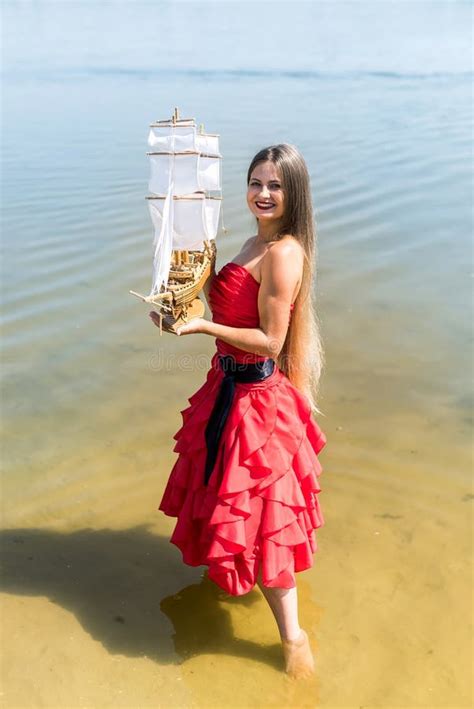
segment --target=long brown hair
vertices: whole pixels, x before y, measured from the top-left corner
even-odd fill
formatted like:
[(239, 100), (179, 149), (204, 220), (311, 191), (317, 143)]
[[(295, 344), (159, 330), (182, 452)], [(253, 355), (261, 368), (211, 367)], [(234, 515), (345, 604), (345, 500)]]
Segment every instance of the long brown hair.
[(309, 173), (305, 161), (295, 146), (288, 144), (278, 144), (260, 150), (251, 161), (247, 176), (247, 184), (249, 184), (252, 172), (259, 163), (269, 161), (275, 164), (280, 173), (285, 200), (285, 210), (281, 228), (275, 238), (279, 239), (286, 235), (292, 235), (303, 246), (304, 262), (302, 281), (295, 303), (284, 345), (277, 358), (277, 364), (293, 384), (308, 397), (313, 412), (322, 414), (316, 403), (321, 375), (324, 363), (324, 354), (321, 337), (319, 321), (316, 310), (316, 299), (313, 283), (316, 273), (317, 251), (317, 235), (313, 212)]

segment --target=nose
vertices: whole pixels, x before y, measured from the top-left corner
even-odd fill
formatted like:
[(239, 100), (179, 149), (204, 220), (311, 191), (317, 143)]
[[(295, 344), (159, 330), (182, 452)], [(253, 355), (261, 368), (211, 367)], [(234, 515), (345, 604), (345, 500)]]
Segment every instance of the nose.
[(262, 185), (261, 187), (260, 194), (259, 196), (267, 198), (270, 196), (270, 192), (267, 186), (266, 185)]

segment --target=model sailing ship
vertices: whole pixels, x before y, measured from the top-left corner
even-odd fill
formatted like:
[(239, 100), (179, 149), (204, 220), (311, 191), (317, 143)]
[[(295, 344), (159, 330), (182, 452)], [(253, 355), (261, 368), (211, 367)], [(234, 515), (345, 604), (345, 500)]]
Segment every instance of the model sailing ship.
[(216, 241), (222, 196), (210, 193), (221, 192), (221, 159), (218, 135), (205, 133), (202, 124), (198, 132), (195, 119), (181, 119), (176, 108), (171, 119), (157, 121), (151, 125), (148, 139), (151, 168), (149, 187), (150, 194), (147, 199), (154, 232), (153, 282), (150, 294), (145, 296), (133, 291), (129, 292), (143, 301), (156, 307), (160, 315), (160, 335), (162, 330), (174, 332), (184, 322), (204, 315), (205, 306), (198, 296), (210, 274), (216, 258)]

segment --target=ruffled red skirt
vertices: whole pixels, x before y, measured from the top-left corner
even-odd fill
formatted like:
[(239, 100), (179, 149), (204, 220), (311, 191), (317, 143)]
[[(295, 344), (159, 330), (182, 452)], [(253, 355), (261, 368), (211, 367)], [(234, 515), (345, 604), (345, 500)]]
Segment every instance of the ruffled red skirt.
[(277, 367), (266, 380), (246, 384), (236, 383), (233, 403), (222, 434), (218, 455), (208, 485), (204, 485), (204, 471), (207, 451), (204, 432), (223, 378), (215, 353), (205, 383), (188, 400), (189, 406), (180, 412), (184, 423), (174, 436), (176, 443), (173, 450), (179, 454), (169, 477), (159, 509), (169, 516), (178, 517), (170, 541), (180, 549), (185, 563), (193, 566), (208, 565), (208, 577), (232, 595), (242, 595), (254, 588), (260, 568), (264, 586), (290, 588), (295, 586), (295, 572), (311, 568), (317, 547), (315, 531), (324, 521), (318, 498), (321, 490), (318, 479), (322, 470), (317, 455), (326, 444), (326, 437), (313, 418), (308, 400)]

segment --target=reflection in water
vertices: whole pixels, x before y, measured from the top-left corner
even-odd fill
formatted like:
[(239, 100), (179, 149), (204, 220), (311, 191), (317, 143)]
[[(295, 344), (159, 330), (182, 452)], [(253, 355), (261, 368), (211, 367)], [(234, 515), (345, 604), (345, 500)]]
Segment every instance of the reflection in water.
[[(319, 662), (315, 637), (321, 618), (321, 609), (312, 601), (312, 592), (302, 573), (297, 575), (300, 616), (302, 624), (307, 630), (315, 656), (317, 671), (315, 675), (305, 680), (294, 681), (285, 674), (283, 657), (277, 625), (261, 591), (257, 587), (249, 593), (238, 597), (230, 596), (208, 579), (206, 573), (200, 583), (186, 586), (180, 591), (163, 599), (159, 607), (172, 622), (174, 629), (173, 641), (176, 653), (181, 659), (182, 677), (200, 707), (283, 707), (314, 708), (319, 706), (320, 689)], [(213, 690), (210, 694), (210, 680)]]
[(177, 593), (161, 600), (160, 608), (172, 622), (175, 632), (173, 639), (176, 653), (184, 660), (203, 653), (222, 654), (244, 657), (264, 663), (282, 671), (283, 665), (280, 643), (268, 645), (235, 637), (230, 610), (226, 607), (226, 603), (237, 603), (248, 608), (259, 601), (260, 592), (256, 590), (235, 599), (230, 597), (205, 576), (200, 583), (187, 586)]

